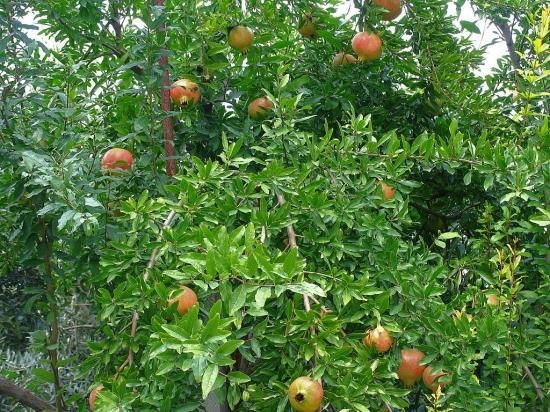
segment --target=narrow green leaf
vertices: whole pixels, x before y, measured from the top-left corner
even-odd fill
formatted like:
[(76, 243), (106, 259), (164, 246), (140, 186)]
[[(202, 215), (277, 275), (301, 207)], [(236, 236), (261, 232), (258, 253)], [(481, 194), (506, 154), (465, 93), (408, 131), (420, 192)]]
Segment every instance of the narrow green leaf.
[(205, 399), (208, 395), (212, 389), (216, 381), (218, 375), (219, 369), (218, 365), (214, 364), (210, 364), (206, 369), (202, 377), (201, 387), (202, 389), (202, 398)]
[(229, 315), (232, 315), (243, 307), (246, 301), (247, 292), (245, 285), (241, 285), (233, 291), (230, 302), (229, 307)]

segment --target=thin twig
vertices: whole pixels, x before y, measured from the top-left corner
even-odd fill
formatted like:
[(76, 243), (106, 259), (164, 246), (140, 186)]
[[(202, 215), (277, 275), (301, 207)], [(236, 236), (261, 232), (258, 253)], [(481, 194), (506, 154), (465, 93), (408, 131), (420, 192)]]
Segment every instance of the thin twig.
[[(157, 246), (153, 251), (148, 262), (146, 269), (143, 276), (144, 281), (147, 282), (150, 274), (150, 270), (154, 267), (159, 248)], [(161, 235), (163, 231), (171, 226), (175, 217), (176, 213), (173, 209), (167, 217), (162, 226)], [(183, 205), (180, 201), (179, 206)]]
[[(149, 259), (148, 263), (144, 272), (143, 277), (144, 282), (147, 282), (150, 274), (151, 269), (153, 268), (156, 262), (156, 258), (158, 254), (159, 249), (157, 246), (152, 252)], [(128, 367), (132, 365), (133, 361), (133, 353), (131, 344), (127, 356), (125, 360), (119, 368), (114, 378), (116, 381), (121, 373)], [(164, 221), (159, 238), (165, 230), (171, 226), (174, 220), (176, 215), (176, 211), (172, 210)], [(137, 311), (134, 311), (131, 323), (131, 337), (134, 338), (136, 334), (139, 315)], [(181, 207), (183, 204), (183, 199), (178, 203), (178, 207)]]
[[(297, 249), (296, 234), (293, 225), (289, 224), (287, 227), (287, 232), (289, 245), (291, 249)], [(311, 310), (311, 307), (309, 299), (309, 295), (305, 294), (303, 295), (304, 307), (307, 313)], [(286, 202), (283, 194), (277, 194), (278, 204), (282, 207)]]
[[(133, 362), (133, 355), (132, 346), (130, 343), (129, 347), (128, 354), (125, 360), (119, 368), (117, 372), (114, 377), (114, 380), (117, 380), (121, 374), (126, 368), (131, 366)], [(131, 324), (131, 338), (135, 337), (137, 329), (137, 323), (139, 319), (139, 315), (138, 315), (137, 311), (134, 311)]]

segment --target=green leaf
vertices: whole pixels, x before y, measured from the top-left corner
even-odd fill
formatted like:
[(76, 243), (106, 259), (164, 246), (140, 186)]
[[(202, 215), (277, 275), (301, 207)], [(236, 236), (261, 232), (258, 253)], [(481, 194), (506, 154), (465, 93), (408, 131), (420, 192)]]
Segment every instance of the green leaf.
[(260, 287), (257, 291), (255, 297), (256, 306), (259, 308), (263, 308), (267, 299), (271, 297), (272, 292), (270, 287)]
[(239, 384), (246, 383), (250, 381), (250, 377), (244, 373), (239, 371), (231, 371), (227, 376), (230, 382), (237, 384)]
[(438, 237), (438, 239), (443, 240), (447, 240), (460, 237), (460, 234), (456, 232), (444, 232), (446, 233), (441, 233)]
[(40, 368), (33, 368), (32, 371), (33, 375), (40, 379), (40, 381), (44, 382), (45, 383), (53, 383), (54, 379), (53, 373), (49, 370), (44, 369)]
[(231, 295), (231, 299), (229, 305), (229, 315), (231, 316), (243, 307), (246, 301), (247, 291), (245, 285), (241, 285), (235, 289)]
[(61, 230), (66, 226), (69, 221), (73, 219), (76, 214), (76, 211), (72, 210), (66, 210), (61, 216), (58, 221), (58, 229)]
[(494, 175), (491, 173), (486, 176), (484, 180), (483, 186), (486, 191), (493, 186), (494, 180)]
[(245, 341), (239, 340), (231, 340), (222, 344), (216, 351), (216, 353), (223, 356), (227, 356), (230, 355), (235, 352), (235, 350), (241, 346), (244, 342)]
[(326, 297), (326, 293), (318, 286), (314, 284), (306, 282), (303, 282), (298, 284), (293, 284), (287, 285), (287, 289), (295, 293), (301, 294), (318, 295), (316, 296)]
[(202, 398), (206, 400), (206, 398), (212, 389), (215, 383), (218, 376), (219, 369), (218, 365), (214, 364), (210, 364), (206, 369), (202, 377), (201, 387), (202, 389)]
[(441, 248), (446, 248), (446, 246), (445, 242), (444, 242), (440, 240), (436, 240), (434, 241), (435, 245), (436, 245)]
[(479, 34), (481, 33), (479, 29), (475, 23), (473, 22), (468, 21), (464, 20), (461, 20), (460, 23), (463, 28), (468, 31), (474, 33)]

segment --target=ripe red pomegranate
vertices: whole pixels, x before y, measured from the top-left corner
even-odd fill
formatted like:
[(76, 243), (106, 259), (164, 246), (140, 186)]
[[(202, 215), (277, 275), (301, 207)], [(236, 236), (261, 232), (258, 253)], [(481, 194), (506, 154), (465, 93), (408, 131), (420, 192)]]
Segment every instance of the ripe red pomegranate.
[(398, 375), (401, 381), (408, 387), (412, 386), (415, 382), (421, 378), (426, 366), (420, 364), (421, 360), (425, 357), (424, 353), (416, 349), (405, 349), (401, 351), (401, 363), (397, 372)]
[(382, 191), (384, 200), (392, 200), (395, 195), (396, 189), (393, 187), (383, 182), (380, 182), (380, 184)]
[(168, 304), (171, 305), (177, 301), (177, 312), (181, 315), (186, 314), (191, 307), (195, 305), (198, 301), (196, 293), (188, 287), (184, 285), (180, 286), (183, 292), (178, 296), (174, 298), (169, 300)]
[(194, 104), (198, 103), (201, 97), (199, 86), (194, 82), (188, 79), (182, 79), (173, 83), (170, 92), (171, 101), (182, 106), (189, 104)]
[(398, 17), (401, 13), (402, 9), (401, 0), (373, 0), (373, 4), (377, 5), (387, 10), (385, 14), (383, 14), (382, 19), (387, 21), (392, 20)]
[(232, 28), (229, 33), (228, 40), (229, 45), (234, 48), (239, 50), (245, 54), (249, 48), (253, 44), (254, 35), (252, 31), (246, 26), (239, 25)]
[(354, 56), (350, 54), (346, 54), (342, 52), (341, 53), (337, 53), (334, 57), (332, 62), (333, 66), (337, 66), (344, 65), (352, 64), (357, 62), (357, 60)]
[(367, 335), (363, 338), (363, 342), (366, 346), (371, 347), (375, 347), (378, 353), (382, 353), (387, 352), (391, 347), (393, 343), (393, 339), (386, 329), (381, 326), (379, 326), (372, 330), (368, 331)]
[(254, 100), (249, 104), (248, 109), (248, 113), (251, 118), (257, 120), (262, 120), (266, 118), (273, 107), (273, 103), (266, 97), (262, 97)]
[(96, 399), (99, 393), (104, 387), (103, 385), (99, 385), (90, 392), (88, 400), (89, 409), (92, 411), (94, 411)]
[(120, 148), (112, 148), (105, 153), (101, 161), (101, 168), (105, 170), (106, 168), (107, 170), (120, 169), (127, 170), (131, 168), (133, 163), (133, 157), (131, 153), (127, 150)]
[(288, 390), (288, 397), (292, 408), (298, 412), (316, 412), (320, 407), (323, 399), (324, 393), (321, 383), (306, 376), (302, 376), (293, 381)]
[(352, 48), (357, 54), (360, 61), (370, 61), (378, 59), (381, 55), (382, 51), (382, 40), (375, 33), (361, 32), (355, 35), (352, 40)]
[(436, 393), (439, 386), (443, 390), (444, 386), (451, 382), (449, 378), (445, 379), (440, 379), (435, 383), (433, 382), (437, 379), (441, 377), (450, 376), (449, 374), (442, 371), (437, 373), (432, 373), (433, 369), (429, 366), (427, 366), (422, 375), (423, 381), (427, 388), (433, 391), (432, 392)]

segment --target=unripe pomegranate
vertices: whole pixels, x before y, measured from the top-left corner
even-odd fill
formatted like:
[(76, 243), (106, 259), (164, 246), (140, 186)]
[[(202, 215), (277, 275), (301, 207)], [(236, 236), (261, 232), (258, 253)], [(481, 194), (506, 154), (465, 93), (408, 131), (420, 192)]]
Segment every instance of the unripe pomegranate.
[(445, 380), (441, 379), (434, 383), (438, 378), (445, 376), (449, 376), (449, 374), (442, 371), (434, 374), (432, 374), (433, 368), (429, 366), (427, 366), (423, 373), (422, 377), (424, 382), (425, 386), (436, 393), (439, 386), (442, 390), (444, 386), (448, 384), (450, 380), (449, 379)]
[(246, 26), (239, 25), (232, 28), (229, 33), (228, 40), (229, 45), (234, 48), (239, 50), (245, 54), (249, 48), (253, 44), (254, 35), (252, 31)]
[(273, 107), (273, 103), (266, 97), (262, 97), (254, 100), (249, 104), (248, 109), (248, 113), (251, 118), (257, 120), (262, 120), (266, 118)]
[(300, 23), (300, 27), (299, 27), (298, 31), (302, 36), (310, 38), (315, 36), (316, 32), (316, 27), (311, 16), (312, 15), (306, 15), (302, 20)]
[(112, 148), (105, 153), (101, 161), (101, 168), (105, 170), (106, 168), (107, 170), (120, 169), (127, 170), (131, 168), (133, 163), (133, 157), (131, 153), (127, 150), (120, 148)]
[(293, 409), (298, 412), (316, 412), (320, 407), (323, 399), (324, 393), (321, 383), (306, 376), (302, 376), (293, 381), (288, 390), (288, 398)]
[(201, 93), (198, 85), (194, 82), (188, 79), (182, 79), (173, 83), (170, 91), (170, 95), (171, 99), (174, 103), (182, 106), (190, 104), (195, 104), (199, 102), (201, 97)]
[(169, 306), (177, 302), (177, 312), (181, 315), (186, 314), (191, 307), (195, 305), (198, 301), (196, 293), (193, 290), (186, 286), (183, 285), (179, 287), (184, 291), (175, 298), (169, 300), (168, 303)]
[(421, 360), (425, 357), (424, 353), (416, 349), (405, 349), (401, 351), (401, 363), (397, 372), (398, 375), (401, 381), (408, 387), (412, 386), (415, 382), (421, 378), (426, 366), (420, 364)]
[(393, 343), (393, 339), (384, 327), (379, 326), (372, 330), (368, 331), (367, 335), (363, 338), (363, 342), (366, 346), (371, 347), (375, 347), (378, 353), (382, 353), (387, 352), (391, 347)]
[(96, 387), (90, 392), (88, 400), (89, 409), (92, 411), (94, 411), (96, 399), (99, 393), (104, 387), (103, 385), (100, 385)]
[(346, 54), (341, 52), (342, 53), (337, 53), (334, 57), (332, 62), (333, 66), (337, 66), (344, 65), (352, 64), (357, 62), (357, 60), (354, 56), (350, 54)]
[(387, 21), (392, 20), (396, 18), (401, 14), (402, 8), (401, 4), (401, 0), (373, 0), (373, 4), (377, 5), (387, 10), (385, 14), (383, 14), (382, 19)]
[(361, 32), (355, 35), (352, 40), (352, 48), (357, 54), (360, 61), (370, 61), (378, 59), (381, 55), (382, 51), (382, 40), (375, 33)]

